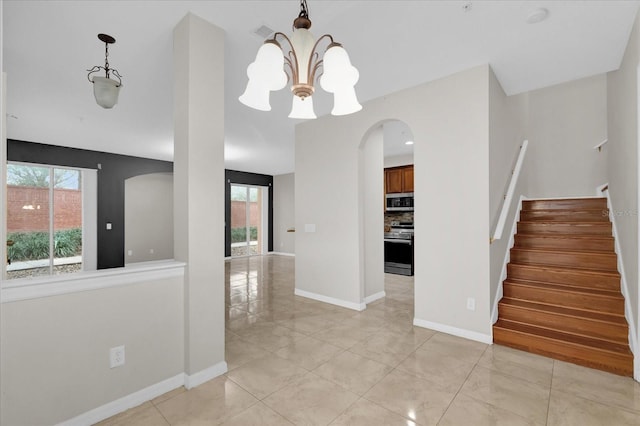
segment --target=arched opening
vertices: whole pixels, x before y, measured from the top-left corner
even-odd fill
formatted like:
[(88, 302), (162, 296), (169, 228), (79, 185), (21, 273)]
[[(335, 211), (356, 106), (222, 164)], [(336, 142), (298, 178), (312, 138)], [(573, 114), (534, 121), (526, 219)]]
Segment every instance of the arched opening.
[(160, 260), (173, 259), (173, 234), (173, 191), (174, 185), (172, 173), (152, 173), (132, 177), (125, 180), (125, 265), (133, 263)]
[(393, 118), (376, 123), (365, 134), (359, 147), (359, 209), (360, 285), (361, 299), (366, 305), (387, 296), (387, 287), (393, 288), (392, 293), (413, 298), (413, 259), (414, 245), (413, 226), (414, 222), (413, 197), (414, 190), (413, 171), (413, 133), (405, 122)]

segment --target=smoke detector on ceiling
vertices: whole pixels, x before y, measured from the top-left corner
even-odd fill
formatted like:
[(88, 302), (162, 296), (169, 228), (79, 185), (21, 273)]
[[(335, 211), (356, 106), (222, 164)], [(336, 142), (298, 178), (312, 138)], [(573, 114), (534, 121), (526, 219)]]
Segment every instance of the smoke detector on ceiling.
[(532, 24), (538, 23), (543, 21), (547, 19), (549, 15), (549, 10), (545, 8), (540, 8), (533, 10), (528, 16), (526, 20), (527, 23)]

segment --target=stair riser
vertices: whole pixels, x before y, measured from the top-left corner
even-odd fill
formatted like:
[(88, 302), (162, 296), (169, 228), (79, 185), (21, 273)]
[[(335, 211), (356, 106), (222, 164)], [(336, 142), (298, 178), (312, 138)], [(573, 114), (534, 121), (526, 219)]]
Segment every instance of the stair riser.
[(552, 209), (565, 210), (569, 209), (584, 210), (606, 210), (607, 206), (606, 199), (602, 198), (596, 199), (575, 199), (553, 200), (527, 200), (523, 201), (523, 210), (548, 210)]
[(569, 211), (533, 211), (522, 211), (520, 217), (520, 221), (552, 221), (573, 222), (577, 222), (581, 221), (586, 222), (608, 222), (609, 220), (608, 210), (604, 209), (604, 210)]
[(581, 273), (576, 271), (564, 270), (552, 270), (542, 267), (530, 267), (509, 263), (507, 267), (508, 278), (523, 280), (535, 281), (592, 288), (602, 289), (616, 291), (620, 291), (620, 277), (616, 275), (609, 275), (594, 273)]
[(601, 312), (622, 315), (624, 314), (624, 300), (622, 297), (618, 298), (612, 298), (586, 294), (542, 288), (517, 285), (505, 282), (503, 286), (504, 297), (549, 304), (571, 308), (591, 310), (595, 307)]
[(615, 254), (601, 253), (567, 253), (557, 252), (531, 251), (524, 249), (515, 249), (511, 251), (510, 258), (512, 262), (517, 263), (543, 265), (559, 266), (573, 268), (586, 268), (596, 270), (610, 271), (614, 272), (617, 271), (617, 258)]
[(557, 359), (570, 362), (588, 367), (602, 370), (625, 376), (633, 376), (633, 357), (594, 348), (587, 350), (581, 346), (570, 343), (560, 342), (540, 336), (523, 333), (511, 330), (494, 327), (493, 332), (494, 342), (503, 345)]
[(607, 323), (593, 320), (588, 318), (563, 316), (555, 313), (528, 309), (503, 303), (499, 303), (499, 310), (500, 317), (505, 320), (510, 320), (552, 329), (569, 333), (572, 333), (623, 344), (628, 344), (628, 325)]
[(546, 234), (555, 235), (559, 234), (578, 235), (599, 235), (612, 236), (611, 222), (594, 223), (582, 223), (578, 222), (574, 223), (552, 223), (546, 222), (542, 223), (532, 222), (518, 222), (517, 228), (517, 232), (524, 234)]
[(613, 238), (574, 238), (566, 237), (568, 238), (549, 236), (521, 235), (516, 234), (514, 247), (519, 248), (533, 248), (546, 249), (569, 250), (587, 250), (607, 252), (614, 252), (614, 242)]

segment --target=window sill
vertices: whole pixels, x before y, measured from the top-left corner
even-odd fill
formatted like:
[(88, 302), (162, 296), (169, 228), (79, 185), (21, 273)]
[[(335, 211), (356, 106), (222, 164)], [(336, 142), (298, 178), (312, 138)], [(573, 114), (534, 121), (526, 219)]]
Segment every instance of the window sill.
[(0, 292), (0, 303), (7, 303), (19, 301), (99, 289), (129, 285), (153, 280), (184, 276), (184, 270), (186, 263), (173, 260), (145, 262), (128, 265), (122, 268), (82, 272), (73, 274), (28, 278), (22, 278), (3, 282)]

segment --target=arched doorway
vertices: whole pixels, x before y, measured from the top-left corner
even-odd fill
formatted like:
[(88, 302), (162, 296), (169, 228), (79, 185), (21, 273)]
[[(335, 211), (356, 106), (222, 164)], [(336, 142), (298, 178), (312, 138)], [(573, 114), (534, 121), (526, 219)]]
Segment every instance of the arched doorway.
[[(394, 119), (378, 122), (366, 132), (359, 147), (359, 209), (360, 285), (361, 299), (366, 305), (385, 296), (385, 270), (390, 273), (413, 276), (413, 249), (414, 239), (408, 234), (413, 232), (413, 145), (414, 141), (412, 131), (405, 122)], [(408, 173), (400, 178), (400, 187), (392, 190), (387, 186), (388, 173), (408, 171), (410, 167), (410, 183)], [(387, 209), (387, 191), (390, 198), (403, 197), (403, 207)], [(392, 225), (396, 230), (403, 229), (402, 238), (393, 239), (384, 237), (391, 235)], [(397, 268), (385, 268), (385, 262), (397, 264), (407, 267)], [(405, 177), (407, 186), (403, 186)]]

